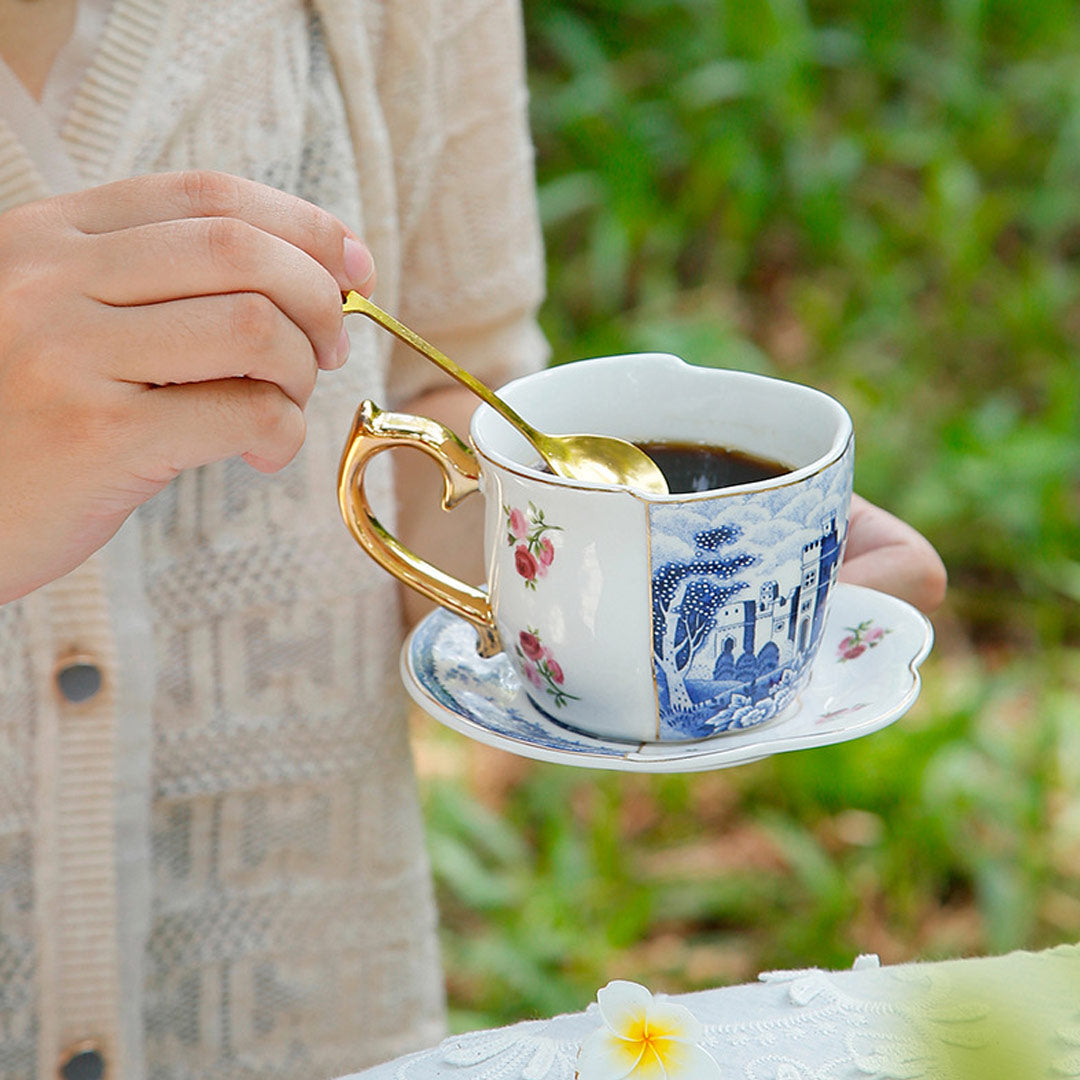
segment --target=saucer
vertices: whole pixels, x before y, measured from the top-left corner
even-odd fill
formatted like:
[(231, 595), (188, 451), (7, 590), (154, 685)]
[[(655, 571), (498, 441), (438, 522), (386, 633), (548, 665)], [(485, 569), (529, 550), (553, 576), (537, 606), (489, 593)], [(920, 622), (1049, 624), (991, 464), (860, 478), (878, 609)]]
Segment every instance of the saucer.
[(835, 586), (811, 680), (795, 705), (777, 720), (755, 728), (719, 734), (694, 742), (621, 742), (577, 732), (554, 722), (532, 704), (505, 653), (486, 660), (476, 654), (476, 631), (470, 623), (440, 608), (425, 617), (410, 634), (402, 650), (401, 671), (408, 692), (424, 712), (445, 725), (480, 742), (530, 758), (574, 766), (637, 772), (686, 772), (710, 770), (747, 763), (777, 753), (823, 746), (857, 738), (887, 727), (910, 709), (921, 690), (918, 668), (930, 651), (934, 635), (929, 620), (906, 602), (868, 588), (840, 583)]

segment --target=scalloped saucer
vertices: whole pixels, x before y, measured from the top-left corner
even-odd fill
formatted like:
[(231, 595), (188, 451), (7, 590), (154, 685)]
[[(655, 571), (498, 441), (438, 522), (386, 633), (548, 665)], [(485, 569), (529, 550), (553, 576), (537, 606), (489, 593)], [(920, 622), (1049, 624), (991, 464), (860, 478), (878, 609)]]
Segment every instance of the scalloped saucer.
[(530, 702), (517, 673), (504, 653), (486, 660), (475, 653), (476, 634), (471, 624), (439, 608), (424, 618), (409, 635), (402, 650), (401, 669), (406, 688), (423, 711), (448, 727), (488, 745), (531, 758), (575, 766), (638, 772), (689, 772), (724, 768), (757, 760), (776, 753), (823, 746), (864, 736), (890, 725), (911, 708), (920, 690), (919, 666), (930, 651), (934, 635), (929, 620), (906, 602), (862, 586), (836, 585), (811, 681), (795, 706), (773, 722), (692, 742), (620, 742), (576, 732), (555, 722)]

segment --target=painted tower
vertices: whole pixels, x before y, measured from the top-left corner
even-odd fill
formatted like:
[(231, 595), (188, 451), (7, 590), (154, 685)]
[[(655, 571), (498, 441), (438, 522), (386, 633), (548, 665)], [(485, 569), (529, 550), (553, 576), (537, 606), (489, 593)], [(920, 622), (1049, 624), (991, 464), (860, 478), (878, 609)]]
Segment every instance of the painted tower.
[(837, 572), (841, 546), (834, 512), (823, 518), (821, 535), (803, 547), (800, 579), (786, 595), (782, 594), (779, 581), (769, 580), (761, 583), (757, 600), (732, 601), (716, 610), (714, 629), (691, 663), (688, 676), (695, 679), (719, 681), (740, 681), (740, 676), (750, 672), (750, 659), (769, 657), (768, 663), (759, 665), (762, 669), (770, 664), (785, 664), (795, 660), (813, 646), (821, 630), (825, 601)]

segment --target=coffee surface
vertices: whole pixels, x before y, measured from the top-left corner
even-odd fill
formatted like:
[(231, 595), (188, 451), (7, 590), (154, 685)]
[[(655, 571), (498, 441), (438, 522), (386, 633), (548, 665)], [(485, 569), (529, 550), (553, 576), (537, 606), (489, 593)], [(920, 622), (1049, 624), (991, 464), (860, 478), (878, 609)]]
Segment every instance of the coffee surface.
[(662, 471), (672, 494), (701, 492), (774, 478), (791, 471), (791, 467), (775, 461), (721, 447), (691, 443), (667, 442), (637, 442), (636, 445), (652, 459)]

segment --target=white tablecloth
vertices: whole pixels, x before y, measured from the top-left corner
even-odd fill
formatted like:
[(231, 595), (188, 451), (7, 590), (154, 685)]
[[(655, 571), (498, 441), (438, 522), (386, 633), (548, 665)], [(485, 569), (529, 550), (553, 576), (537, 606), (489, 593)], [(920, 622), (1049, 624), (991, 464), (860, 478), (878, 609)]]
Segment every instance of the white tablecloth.
[[(671, 997), (689, 1008), (705, 1026), (702, 1044), (719, 1063), (723, 1080), (1037, 1080), (1080, 1076), (1080, 946), (1063, 946), (1040, 953), (1014, 953), (999, 957), (881, 967), (874, 956), (860, 957), (850, 971), (830, 972), (815, 969), (764, 973), (757, 983)], [(356, 1074), (364, 1080), (574, 1080), (576, 1058), (582, 1039), (602, 1023), (595, 1003), (584, 1012), (450, 1037), (437, 1046)]]

